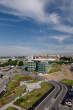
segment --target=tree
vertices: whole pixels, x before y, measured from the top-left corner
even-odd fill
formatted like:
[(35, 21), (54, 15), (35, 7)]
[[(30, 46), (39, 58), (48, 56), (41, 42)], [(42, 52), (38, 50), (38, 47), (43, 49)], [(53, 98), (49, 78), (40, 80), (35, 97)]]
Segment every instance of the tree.
[(21, 66), (23, 66), (23, 61), (20, 61), (18, 65)]
[(17, 64), (17, 60), (12, 61), (10, 58), (8, 61), (9, 66), (10, 65), (12, 65), (16, 66)]
[(9, 59), (8, 62), (11, 62), (12, 60), (13, 59)]

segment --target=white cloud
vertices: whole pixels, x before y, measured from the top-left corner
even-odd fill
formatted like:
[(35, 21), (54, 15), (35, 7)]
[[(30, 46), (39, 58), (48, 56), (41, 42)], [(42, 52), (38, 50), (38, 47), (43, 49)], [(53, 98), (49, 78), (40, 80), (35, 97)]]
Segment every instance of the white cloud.
[(25, 17), (29, 17), (37, 21), (41, 22), (45, 22), (48, 23), (46, 22), (53, 23), (58, 23), (59, 22), (59, 18), (58, 14), (54, 13), (48, 14), (45, 10), (45, 9), (47, 5), (48, 2), (49, 4), (50, 0), (0, 0), (0, 5), (2, 5), (9, 8), (11, 10), (1, 10), (2, 12), (11, 14), (19, 16), (24, 18)]
[(52, 36), (53, 39), (55, 39), (60, 43), (64, 42), (63, 41), (68, 39), (69, 37), (70, 39), (70, 36), (64, 35), (57, 35), (59, 36), (55, 35), (57, 36)]
[(4, 55), (2, 56), (7, 55), (5, 56), (10, 55), (30, 55), (32, 51), (33, 55), (34, 54), (34, 50), (33, 52), (32, 48), (28, 47), (16, 46), (0, 46), (0, 55)]
[(3, 55), (8, 56), (13, 56), (26, 55), (36, 55), (45, 53), (48, 52), (44, 49), (35, 48), (26, 46), (0, 46), (0, 56), (5, 56)]
[[(5, 13), (11, 14), (22, 17), (23, 18), (29, 17), (40, 22), (40, 21), (43, 22), (55, 23), (55, 24), (63, 21), (67, 21), (66, 20), (72, 23), (73, 19), (73, 0), (0, 0), (0, 5), (2, 5), (9, 8), (6, 10), (7, 9), (3, 10), (5, 9), (1, 10), (0, 8), (0, 12), (1, 11)], [(51, 3), (51, 7), (53, 10), (54, 11), (50, 14), (45, 11), (46, 7), (47, 9), (47, 3), (48, 5), (48, 9)], [(57, 8), (57, 11), (59, 8), (62, 12), (62, 14), (55, 11)]]
[(59, 45), (55, 44), (57, 45), (54, 44), (52, 45), (48, 45), (48, 50), (47, 48), (48, 53), (59, 54), (67, 54), (65, 55), (69, 54), (73, 54), (73, 45), (71, 44), (63, 45)]
[(55, 35), (43, 36), (38, 36), (36, 40), (41, 43), (41, 42), (44, 43), (45, 41), (49, 41), (51, 39), (56, 40), (60, 43), (61, 43), (66, 40), (67, 42), (67, 40), (71, 40), (72, 42), (72, 39), (70, 35), (58, 34), (60, 35)]
[(42, 48), (38, 49), (40, 48), (36, 48), (25, 46), (26, 47), (22, 46), (0, 46), (0, 56), (5, 56), (3, 55), (8, 56), (17, 56), (22, 55), (20, 56), (26, 55), (24, 56), (29, 55), (27, 56), (32, 55), (46, 54), (64, 54), (68, 53), (66, 54), (73, 53), (73, 45), (72, 44), (66, 45), (59, 45), (51, 44), (53, 45), (47, 44), (49, 46), (45, 49)]
[(62, 32), (70, 34), (73, 34), (73, 27), (71, 26), (59, 24), (60, 25), (55, 25), (55, 26), (48, 28), (50, 29)]
[(62, 4), (60, 5), (59, 6), (60, 10), (61, 9), (63, 13), (63, 19), (69, 21), (67, 22), (73, 23), (73, 0), (61, 0)]

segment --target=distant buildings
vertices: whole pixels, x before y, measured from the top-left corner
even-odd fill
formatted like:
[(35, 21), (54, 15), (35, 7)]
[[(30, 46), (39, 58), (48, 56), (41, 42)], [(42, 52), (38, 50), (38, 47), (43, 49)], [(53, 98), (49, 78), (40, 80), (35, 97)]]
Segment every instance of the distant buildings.
[(59, 61), (60, 60), (60, 56), (58, 55), (41, 55), (39, 56), (33, 56), (33, 59), (56, 59), (56, 61)]

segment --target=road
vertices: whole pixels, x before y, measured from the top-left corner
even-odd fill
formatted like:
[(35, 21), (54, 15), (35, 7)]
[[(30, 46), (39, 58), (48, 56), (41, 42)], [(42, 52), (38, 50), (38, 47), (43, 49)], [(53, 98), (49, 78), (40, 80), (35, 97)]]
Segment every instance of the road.
[(60, 90), (61, 92), (61, 87), (60, 86), (57, 82), (53, 81), (50, 81), (52, 82), (48, 82), (50, 83), (56, 88), (46, 97), (48, 98), (46, 98), (38, 105), (39, 106), (34, 109), (37, 110), (51, 110), (52, 109), (52, 105), (54, 105), (55, 101), (55, 99), (59, 93)]
[(61, 90), (57, 97), (56, 98), (55, 102), (53, 106), (53, 109), (51, 110), (67, 110), (61, 105), (63, 98), (64, 100), (65, 94), (66, 96), (67, 90), (68, 90), (66, 86), (62, 84), (60, 84), (61, 88)]
[(55, 89), (47, 96), (48, 97), (44, 99), (35, 109), (36, 110), (66, 110), (68, 109), (64, 109), (68, 107), (63, 107), (61, 104), (62, 101), (67, 92), (67, 87), (65, 85), (58, 83), (54, 81), (54, 82), (51, 83), (55, 86)]

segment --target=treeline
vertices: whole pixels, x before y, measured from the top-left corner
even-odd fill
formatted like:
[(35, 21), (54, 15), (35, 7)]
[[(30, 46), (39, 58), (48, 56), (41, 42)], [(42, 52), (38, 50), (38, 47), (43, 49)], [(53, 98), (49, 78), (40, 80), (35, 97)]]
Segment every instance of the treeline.
[(73, 58), (71, 57), (64, 57), (66, 56), (62, 57), (61, 56), (60, 61), (56, 62), (56, 63), (61, 65), (62, 64), (69, 64), (73, 63)]
[(12, 67), (12, 65), (16, 66), (17, 64), (17, 60), (11, 61), (13, 60), (9, 59), (8, 62), (2, 63), (0, 63), (0, 67), (3, 67), (11, 65)]
[(18, 63), (18, 60), (14, 60), (14, 61), (10, 59), (9, 58), (8, 62), (2, 63), (0, 63), (0, 67), (3, 67), (11, 65), (12, 66), (17, 66), (15, 65), (22, 66), (23, 65), (23, 61), (19, 61)]

